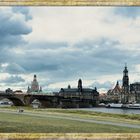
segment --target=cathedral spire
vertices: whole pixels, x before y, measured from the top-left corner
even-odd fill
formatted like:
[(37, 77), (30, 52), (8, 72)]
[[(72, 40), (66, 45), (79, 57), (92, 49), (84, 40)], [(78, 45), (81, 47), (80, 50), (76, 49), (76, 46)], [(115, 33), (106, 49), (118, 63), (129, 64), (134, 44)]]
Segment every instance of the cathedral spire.
[(68, 85), (68, 89), (71, 89), (71, 87), (72, 86)]
[(117, 81), (116, 85), (119, 86), (119, 82)]
[(125, 63), (125, 69), (124, 67), (123, 73), (122, 86), (124, 97), (124, 103), (126, 103), (130, 100), (128, 99), (129, 97), (129, 78), (128, 73), (127, 66)]
[(38, 76), (34, 75), (33, 81), (37, 81), (37, 77)]
[(129, 85), (129, 81), (128, 72), (126, 64), (125, 67), (123, 71), (123, 86), (128, 86)]
[(82, 81), (83, 80), (79, 79), (78, 84), (78, 88), (79, 92), (82, 92)]
[(30, 87), (28, 85), (27, 92), (28, 94), (30, 91)]
[(40, 90), (38, 91), (42, 92), (42, 87), (40, 85)]

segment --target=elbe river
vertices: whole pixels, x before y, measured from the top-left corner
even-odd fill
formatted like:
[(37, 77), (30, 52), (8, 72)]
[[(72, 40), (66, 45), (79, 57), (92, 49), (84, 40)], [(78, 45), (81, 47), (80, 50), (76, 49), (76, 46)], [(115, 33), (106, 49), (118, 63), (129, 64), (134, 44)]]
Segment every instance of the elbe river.
[(108, 113), (121, 114), (140, 114), (140, 109), (126, 109), (112, 108), (98, 107), (95, 107), (91, 108), (81, 108), (76, 110), (83, 110), (92, 111), (101, 112)]

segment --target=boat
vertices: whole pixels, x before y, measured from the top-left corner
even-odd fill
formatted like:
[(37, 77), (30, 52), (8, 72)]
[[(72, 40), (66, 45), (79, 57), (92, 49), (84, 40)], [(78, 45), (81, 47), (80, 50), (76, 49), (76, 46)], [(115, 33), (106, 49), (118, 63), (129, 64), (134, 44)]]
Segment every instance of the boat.
[(106, 107), (109, 108), (122, 108), (123, 104), (118, 103), (120, 104), (111, 103), (109, 104), (107, 104)]
[(97, 106), (102, 107), (104, 107), (107, 106), (103, 103), (101, 103)]
[(107, 104), (106, 107), (109, 108), (118, 108), (131, 109), (140, 109), (140, 104), (135, 104), (137, 103), (133, 104), (122, 104), (118, 103), (120, 104), (111, 103), (109, 104)]
[(12, 103), (10, 102), (4, 101), (0, 101), (0, 107), (11, 107), (12, 105)]
[(140, 109), (140, 104), (135, 104), (137, 103), (133, 104), (129, 104), (128, 107), (130, 109)]

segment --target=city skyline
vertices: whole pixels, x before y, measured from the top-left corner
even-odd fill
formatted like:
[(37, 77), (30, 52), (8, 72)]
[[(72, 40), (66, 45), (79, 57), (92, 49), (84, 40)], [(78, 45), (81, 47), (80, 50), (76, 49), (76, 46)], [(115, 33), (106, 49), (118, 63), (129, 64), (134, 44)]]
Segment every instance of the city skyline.
[(122, 81), (122, 73), (124, 68), (124, 64), (127, 63), (129, 72), (130, 82), (140, 81), (139, 46), (140, 42), (139, 38), (140, 24), (140, 9), (137, 7), (77, 7), (79, 8), (71, 7), (0, 7), (0, 42), (1, 46), (0, 67), (0, 88), (5, 89), (9, 87), (13, 89), (18, 89), (27, 90), (27, 86), (31, 83), (33, 75), (37, 73), (38, 80), (43, 89), (52, 90), (58, 90), (62, 87), (66, 87), (70, 84), (73, 88), (77, 85), (77, 81), (80, 77), (83, 81), (83, 86), (93, 88), (96, 86), (100, 92), (106, 91), (115, 85), (117, 81)]

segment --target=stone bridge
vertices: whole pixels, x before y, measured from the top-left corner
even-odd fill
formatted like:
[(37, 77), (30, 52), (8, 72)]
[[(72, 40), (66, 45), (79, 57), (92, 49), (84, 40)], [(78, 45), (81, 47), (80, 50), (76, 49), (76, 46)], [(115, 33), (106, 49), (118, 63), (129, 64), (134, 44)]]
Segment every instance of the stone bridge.
[(46, 106), (49, 107), (57, 107), (59, 103), (59, 98), (53, 95), (37, 94), (23, 94), (25, 93), (21, 94), (20, 92), (20, 94), (4, 93), (0, 93), (0, 99), (2, 99), (6, 98), (13, 102), (14, 105), (17, 106), (26, 106), (31, 105), (31, 104), (34, 100), (38, 100), (41, 104), (41, 106), (46, 107)]
[(84, 107), (89, 107), (94, 106), (96, 105), (98, 101), (96, 97), (95, 97), (92, 99), (86, 98), (76, 97), (73, 98), (72, 96), (64, 97), (66, 96), (60, 96), (57, 94), (35, 94), (29, 93), (31, 94), (23, 93), (12, 93), (0, 92), (0, 100), (6, 98), (13, 102), (14, 105), (17, 106), (30, 106), (34, 100), (38, 100), (41, 104), (41, 107), (50, 107), (54, 108), (59, 107), (66, 108), (64, 107), (69, 108), (77, 107), (75, 108)]

